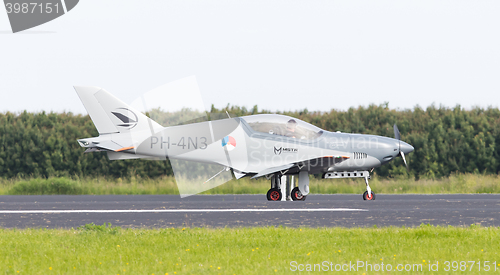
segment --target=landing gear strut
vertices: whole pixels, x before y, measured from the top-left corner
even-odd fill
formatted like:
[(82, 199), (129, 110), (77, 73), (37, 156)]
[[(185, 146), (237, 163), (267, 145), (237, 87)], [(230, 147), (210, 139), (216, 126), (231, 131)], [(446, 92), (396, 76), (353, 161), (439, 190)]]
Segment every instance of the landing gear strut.
[(375, 193), (371, 191), (371, 189), (369, 185), (368, 178), (369, 177), (364, 177), (366, 185), (367, 192), (366, 190), (363, 194), (363, 200), (375, 200)]

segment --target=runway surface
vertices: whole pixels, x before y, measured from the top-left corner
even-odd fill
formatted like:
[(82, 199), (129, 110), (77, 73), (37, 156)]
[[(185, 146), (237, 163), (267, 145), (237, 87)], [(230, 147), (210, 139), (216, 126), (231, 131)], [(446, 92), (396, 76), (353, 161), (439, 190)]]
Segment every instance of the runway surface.
[(421, 224), (464, 226), (479, 224), (483, 226), (500, 226), (500, 195), (495, 194), (445, 195), (377, 195), (376, 201), (363, 201), (361, 195), (313, 195), (308, 196), (306, 202), (268, 202), (263, 195), (198, 195), (182, 199), (178, 196), (164, 195), (134, 195), (68, 196), (64, 195), (50, 196), (0, 196), (0, 227), (9, 228), (43, 227), (54, 228), (71, 228), (89, 223), (102, 224), (107, 221), (117, 226), (128, 227), (198, 227), (285, 226), (298, 227), (302, 226), (323, 227), (340, 226), (344, 227), (399, 226), (417, 226)]

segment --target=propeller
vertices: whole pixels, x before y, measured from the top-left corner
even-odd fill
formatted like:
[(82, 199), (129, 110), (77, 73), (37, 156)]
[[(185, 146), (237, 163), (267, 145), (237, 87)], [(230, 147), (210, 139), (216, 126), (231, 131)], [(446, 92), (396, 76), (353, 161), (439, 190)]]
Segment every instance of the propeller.
[[(396, 124), (394, 124), (394, 132), (395, 138), (399, 140), (400, 142), (401, 140), (401, 136), (398, 128)], [(399, 152), (402, 158), (407, 169), (408, 169), (408, 166), (406, 161), (404, 152), (400, 150), (402, 149), (401, 148), (400, 147)], [(401, 143), (400, 146), (401, 147)]]

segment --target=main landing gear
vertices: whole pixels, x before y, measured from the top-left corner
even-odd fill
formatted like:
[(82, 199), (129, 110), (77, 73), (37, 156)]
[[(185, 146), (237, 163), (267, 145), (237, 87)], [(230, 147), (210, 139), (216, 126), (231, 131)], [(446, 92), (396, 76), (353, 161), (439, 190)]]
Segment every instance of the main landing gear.
[(271, 177), (271, 188), (268, 190), (267, 195), (267, 200), (270, 201), (281, 201), (282, 197), (281, 184), (281, 177), (278, 175), (280, 174), (276, 174)]
[(282, 197), (281, 190), (282, 189), (272, 188), (267, 192), (267, 200), (270, 201), (281, 201)]
[(296, 187), (292, 190), (291, 195), (291, 197), (293, 201), (304, 201), (306, 198), (306, 196), (301, 193), (298, 187)]
[(375, 193), (371, 191), (371, 189), (369, 185), (368, 179), (370, 179), (369, 171), (355, 171), (353, 172), (331, 172), (324, 174), (323, 178), (364, 178), (366, 185), (366, 190), (363, 194), (363, 200), (375, 200)]
[[(303, 194), (300, 190), (298, 186), (295, 186), (295, 176), (291, 175), (287, 175), (283, 176), (281, 173), (275, 173), (271, 178), (271, 187), (267, 193), (267, 201), (280, 201), (284, 200), (291, 201), (289, 200), (298, 201), (304, 201), (307, 196)], [(308, 180), (304, 186), (307, 186), (308, 191)], [(301, 178), (299, 174), (299, 183)], [(307, 179), (308, 179), (307, 171), (306, 173)], [(304, 176), (301, 177), (304, 178)]]

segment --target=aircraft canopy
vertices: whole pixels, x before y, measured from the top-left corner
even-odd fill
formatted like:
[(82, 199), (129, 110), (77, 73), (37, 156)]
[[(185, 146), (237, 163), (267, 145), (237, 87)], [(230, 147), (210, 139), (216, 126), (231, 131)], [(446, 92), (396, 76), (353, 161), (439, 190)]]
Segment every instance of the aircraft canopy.
[(296, 118), (283, 115), (271, 114), (261, 114), (257, 115), (247, 116), (241, 117), (253, 130), (258, 132), (277, 135), (306, 140), (312, 140), (317, 138), (323, 134), (323, 130), (313, 125)]

